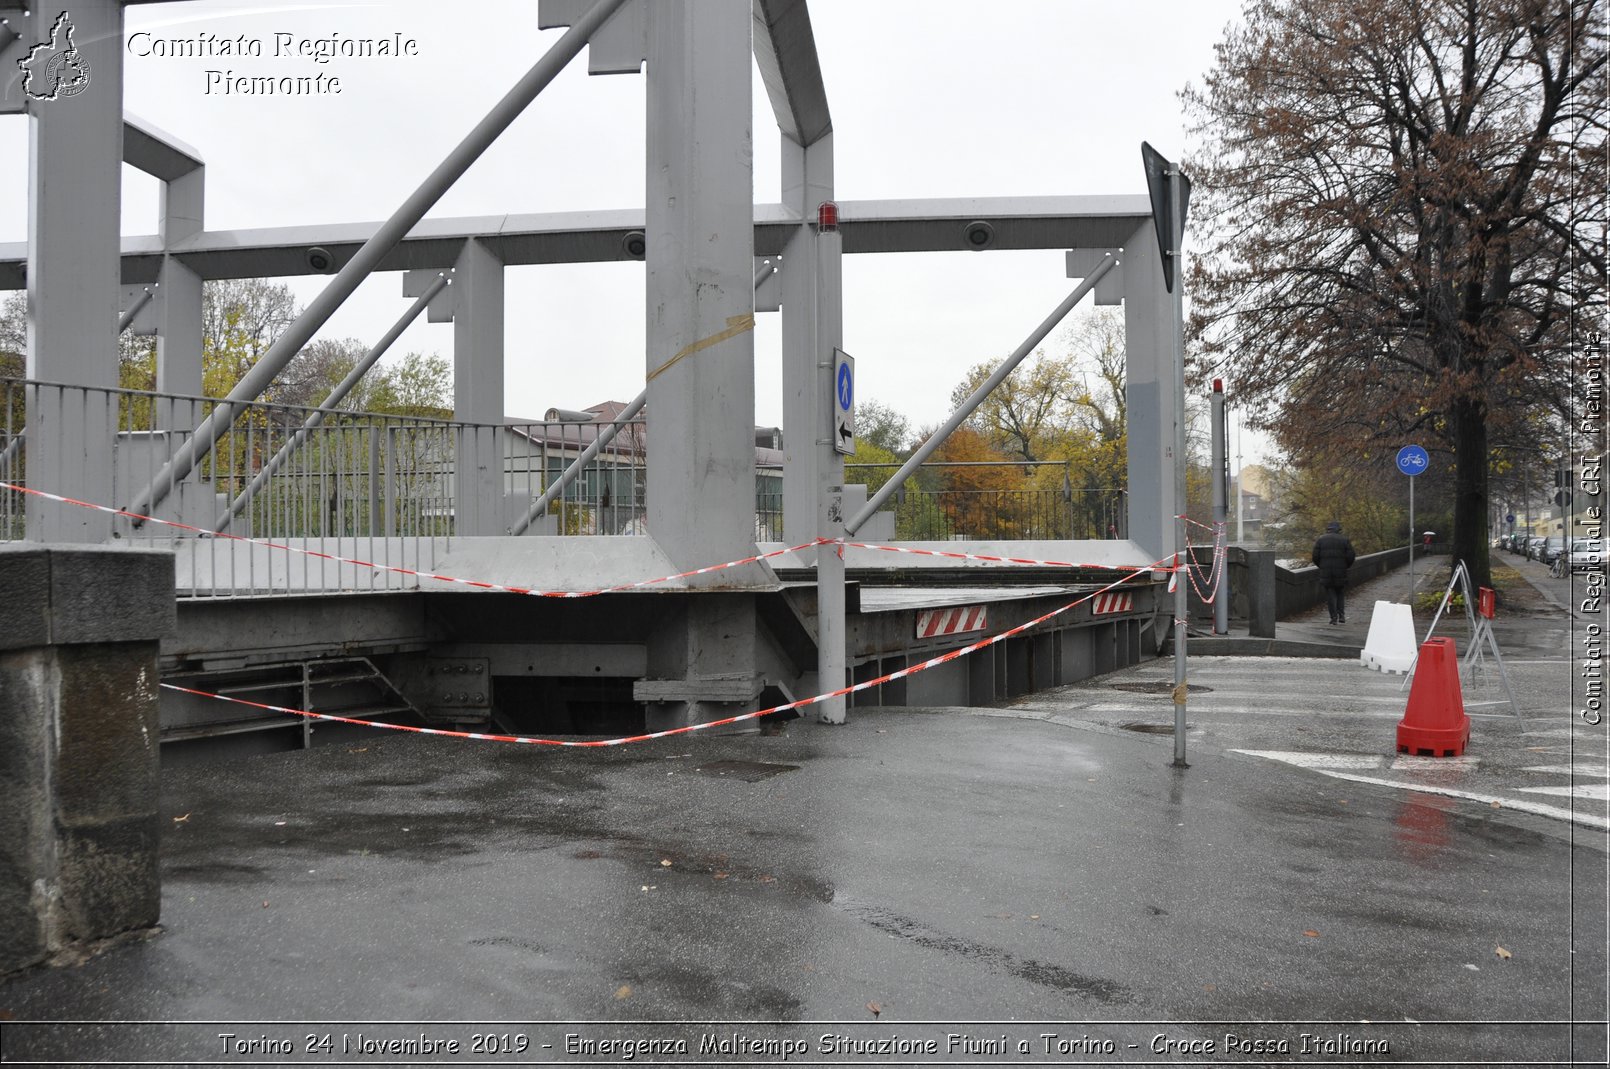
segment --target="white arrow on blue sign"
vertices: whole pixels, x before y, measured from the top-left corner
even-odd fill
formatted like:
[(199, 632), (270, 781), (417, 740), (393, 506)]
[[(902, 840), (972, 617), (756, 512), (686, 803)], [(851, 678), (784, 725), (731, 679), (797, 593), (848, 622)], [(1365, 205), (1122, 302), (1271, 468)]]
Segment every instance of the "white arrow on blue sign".
[(1411, 477), (1421, 474), (1429, 467), (1429, 454), (1421, 447), (1417, 445), (1408, 445), (1399, 450), (1396, 456), (1396, 464), (1401, 473)]
[(835, 349), (835, 363), (833, 388), (835, 407), (833, 446), (839, 454), (852, 455), (855, 451), (854, 372), (854, 358), (840, 350)]

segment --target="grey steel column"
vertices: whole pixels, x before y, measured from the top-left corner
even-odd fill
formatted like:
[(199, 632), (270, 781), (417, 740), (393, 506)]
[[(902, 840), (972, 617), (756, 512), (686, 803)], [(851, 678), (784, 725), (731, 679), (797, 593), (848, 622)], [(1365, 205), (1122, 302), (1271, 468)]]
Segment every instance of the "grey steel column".
[[(203, 287), (200, 277), (171, 253), (174, 246), (203, 231), (205, 169), (200, 167), (163, 184), (160, 229), (165, 254), (159, 278), (162, 301), (155, 388), (158, 392), (195, 396), (203, 395), (204, 347), (202, 315)], [(160, 428), (182, 431), (193, 430), (198, 413), (189, 405), (181, 404), (171, 408), (159, 405), (156, 417)]]
[[(58, 19), (65, 14), (90, 81), (79, 93), (29, 101), (29, 174), (27, 300), (27, 377), (109, 390), (117, 388), (117, 326), (122, 298), (120, 228), (123, 115), (122, 3), (110, 0), (44, 0), (33, 5), (32, 25), (41, 41), (48, 41)], [(113, 494), (112, 457), (115, 417), (110, 394), (38, 389), (29, 398), (26, 453), (31, 487), (92, 502), (109, 502)], [(110, 537), (111, 523), (105, 514), (29, 498), (26, 508), (28, 538), (40, 541), (98, 543)], [(46, 71), (40, 70), (30, 90), (46, 94)]]
[[(1221, 546), (1227, 526), (1227, 428), (1225, 422), (1225, 398), (1222, 381), (1216, 379), (1211, 397), (1211, 440), (1212, 444), (1211, 471), (1212, 506), (1215, 525), (1214, 546)], [(1217, 570), (1217, 576), (1214, 580), (1214, 633), (1220, 635), (1228, 634), (1228, 572), (1227, 546), (1224, 546), (1225, 558)]]
[[(646, 201), (646, 432), (652, 457), (646, 476), (648, 532), (676, 566), (686, 568), (754, 553), (755, 473), (753, 341), (754, 291), (751, 107), (752, 18), (749, 0), (658, 0), (648, 6)], [(683, 682), (660, 699), (648, 698), (647, 722), (655, 729), (716, 717), (735, 703), (748, 703), (760, 690), (756, 665), (757, 620), (753, 594), (709, 593), (688, 599), (684, 613), (668, 614), (648, 641), (649, 678)], [(703, 585), (741, 586), (748, 576), (742, 570), (725, 572)]]
[[(842, 344), (842, 242), (837, 230), (820, 232), (815, 223), (818, 206), (834, 199), (832, 133), (828, 133), (804, 147), (785, 135), (782, 139), (783, 203), (800, 214), (801, 222), (784, 248), (782, 280), (782, 368), (784, 400), (784, 539), (791, 544), (803, 544), (817, 537), (836, 538), (843, 534), (842, 489), (845, 459), (831, 445), (834, 350)], [(817, 548), (817, 668), (819, 693), (837, 689), (847, 682), (844, 564), (835, 546), (822, 546)], [(846, 699), (841, 696), (816, 704), (819, 721), (834, 724), (846, 722)]]
[(686, 567), (748, 555), (754, 548), (753, 254), (750, 35), (751, 18), (748, 0), (662, 0), (650, 6), (646, 208), (648, 433), (653, 453), (647, 484), (648, 529), (676, 564)]
[(455, 470), (455, 534), (479, 536), (502, 535), (508, 530), (503, 507), (504, 481), (501, 431), (487, 429), (503, 425), (505, 404), (504, 369), (504, 264), (481, 240), (467, 240), (456, 263), (452, 287), (454, 295), (454, 419), (477, 426), (460, 431)]
[[(1187, 528), (1183, 517), (1188, 509), (1187, 478), (1188, 467), (1183, 329), (1183, 290), (1185, 277), (1182, 258), (1184, 209), (1182, 184), (1176, 167), (1170, 173), (1170, 209), (1173, 214), (1173, 222), (1175, 282), (1170, 300), (1166, 350), (1174, 373), (1174, 390), (1173, 511), (1167, 514), (1174, 522), (1175, 564), (1180, 568), (1187, 566)], [(1176, 572), (1174, 636), (1175, 687), (1173, 691), (1174, 713), (1174, 767), (1186, 767), (1186, 739), (1188, 694), (1187, 671), (1187, 650), (1189, 601), (1188, 576)]]

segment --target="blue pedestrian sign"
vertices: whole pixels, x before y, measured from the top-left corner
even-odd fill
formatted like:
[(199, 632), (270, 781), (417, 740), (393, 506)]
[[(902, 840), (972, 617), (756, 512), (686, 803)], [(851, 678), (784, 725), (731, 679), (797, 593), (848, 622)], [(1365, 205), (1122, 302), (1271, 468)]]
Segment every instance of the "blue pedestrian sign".
[(1399, 450), (1396, 456), (1396, 463), (1399, 470), (1404, 474), (1411, 477), (1416, 476), (1424, 472), (1429, 467), (1429, 456), (1423, 448), (1417, 445), (1408, 445)]
[(835, 349), (835, 360), (833, 386), (834, 400), (833, 447), (839, 454), (852, 455), (855, 451), (854, 428), (854, 358), (840, 350)]

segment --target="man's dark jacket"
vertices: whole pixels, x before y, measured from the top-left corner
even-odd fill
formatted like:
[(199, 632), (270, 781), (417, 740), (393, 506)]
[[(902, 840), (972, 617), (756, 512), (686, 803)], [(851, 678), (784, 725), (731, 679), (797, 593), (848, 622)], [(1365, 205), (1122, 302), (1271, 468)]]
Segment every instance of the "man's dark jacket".
[(1340, 533), (1326, 533), (1317, 540), (1312, 551), (1312, 561), (1318, 567), (1320, 585), (1328, 587), (1342, 587), (1346, 585), (1348, 568), (1354, 563), (1355, 553), (1350, 541)]

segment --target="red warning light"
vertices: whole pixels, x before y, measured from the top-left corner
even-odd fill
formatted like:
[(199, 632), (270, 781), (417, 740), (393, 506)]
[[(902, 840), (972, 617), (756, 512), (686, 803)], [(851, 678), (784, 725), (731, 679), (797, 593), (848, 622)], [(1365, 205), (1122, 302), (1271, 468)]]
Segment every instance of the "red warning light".
[(1213, 380), (1213, 393), (1224, 393), (1222, 379), (1217, 378)]
[(819, 206), (817, 223), (820, 231), (836, 231), (838, 227), (838, 210), (835, 202), (824, 202)]

